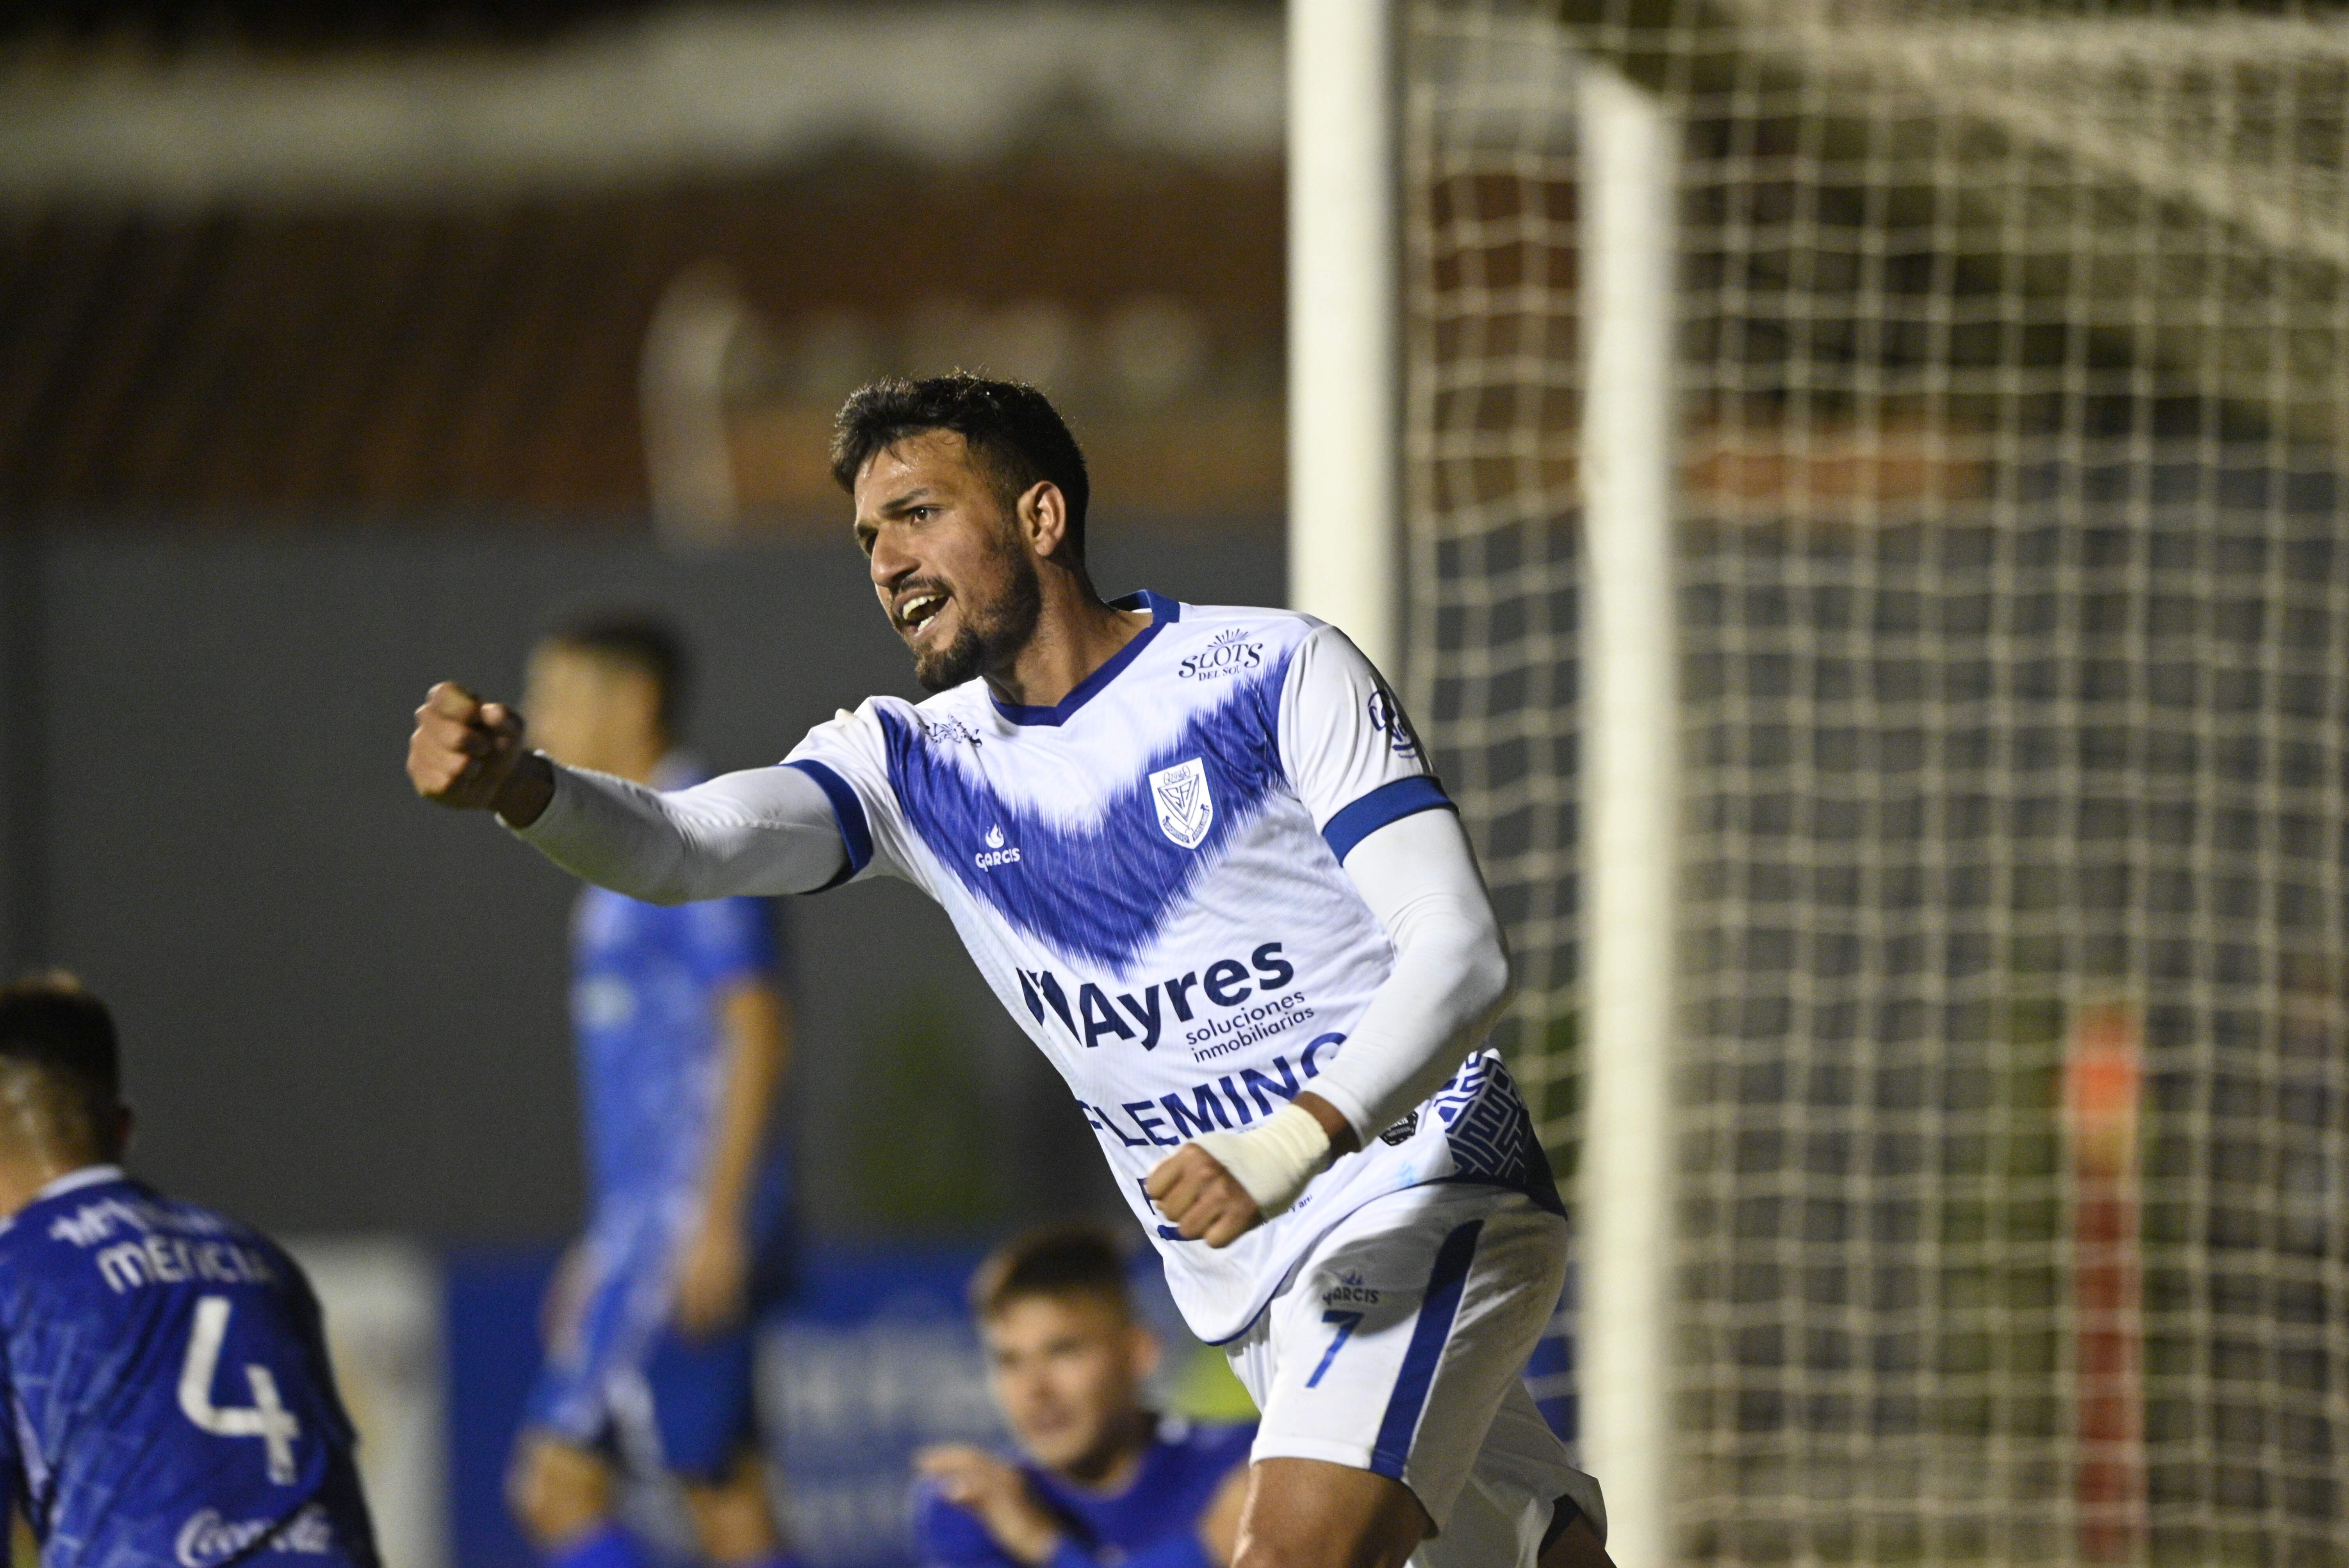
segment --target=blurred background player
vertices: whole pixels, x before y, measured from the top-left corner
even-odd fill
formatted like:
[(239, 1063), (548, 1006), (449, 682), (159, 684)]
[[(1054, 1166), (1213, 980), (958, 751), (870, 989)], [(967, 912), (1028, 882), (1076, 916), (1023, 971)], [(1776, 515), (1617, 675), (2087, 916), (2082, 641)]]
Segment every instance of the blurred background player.
[(934, 1447), (917, 1456), (916, 1532), (922, 1561), (932, 1568), (1223, 1568), (1232, 1560), (1256, 1425), (1210, 1426), (1159, 1415), (1143, 1404), (1144, 1385), (1157, 1365), (1160, 1346), (1134, 1314), (1119, 1251), (1105, 1231), (1080, 1225), (1037, 1233), (991, 1255), (973, 1279), (972, 1300), (988, 1358), (991, 1391), (1025, 1462), (1014, 1463), (974, 1447)]
[(269, 1563), (287, 1557), (310, 1568), (375, 1568), (377, 1550), (353, 1456), (354, 1434), (336, 1391), (318, 1305), (300, 1268), (267, 1237), (212, 1212), (163, 1197), (120, 1169), (132, 1118), (120, 1099), (117, 1033), (108, 1007), (68, 977), (50, 975), (0, 987), (0, 1480), (38, 1542), (46, 1568), (212, 1568), (233, 1560)]
[[(788, 1266), (788, 1161), (771, 1116), (791, 1037), (767, 903), (749, 897), (667, 908), (589, 887), (575, 906), (573, 1005), (591, 1180), (591, 1218), (549, 1292), (547, 1366), (532, 1398), (510, 1477), (510, 1498), (522, 1526), (558, 1568), (630, 1568), (645, 1553), (616, 1509), (615, 1466), (677, 1480), (702, 1553), (725, 1568), (786, 1560), (754, 1442), (751, 1326), (761, 1308), (779, 1295)], [(666, 623), (628, 613), (599, 613), (574, 619), (540, 642), (528, 665), (527, 696), (544, 751), (570, 765), (668, 789), (696, 781), (692, 765), (675, 750), (687, 674), (681, 641)]]

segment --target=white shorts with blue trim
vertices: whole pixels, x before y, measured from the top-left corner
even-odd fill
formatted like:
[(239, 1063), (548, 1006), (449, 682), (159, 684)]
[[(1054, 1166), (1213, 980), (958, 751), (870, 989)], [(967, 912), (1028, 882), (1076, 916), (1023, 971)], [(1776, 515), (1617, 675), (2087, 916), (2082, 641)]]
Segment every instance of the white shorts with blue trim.
[(1535, 1563), (1561, 1499), (1570, 1499), (1604, 1537), (1605, 1513), (1598, 1482), (1576, 1468), (1523, 1387), (1523, 1370), (1559, 1298), (1567, 1259), (1567, 1222), (1516, 1192), (1486, 1185), (1440, 1183), (1413, 1188), (1364, 1204), (1319, 1240), (1246, 1334), (1227, 1346), (1234, 1368), (1263, 1414), (1250, 1459), (1304, 1458), (1371, 1470), (1402, 1481), (1423, 1505), (1438, 1531), (1410, 1560), (1422, 1568), (1483, 1568)]

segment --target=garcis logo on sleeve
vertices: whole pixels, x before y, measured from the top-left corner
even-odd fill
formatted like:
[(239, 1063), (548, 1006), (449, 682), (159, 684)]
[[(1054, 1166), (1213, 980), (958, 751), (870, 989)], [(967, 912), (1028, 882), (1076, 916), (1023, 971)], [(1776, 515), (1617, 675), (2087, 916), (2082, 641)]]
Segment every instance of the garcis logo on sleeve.
[(1185, 849), (1195, 849), (1205, 841), (1214, 820), (1214, 806), (1203, 761), (1195, 758), (1150, 774), (1148, 779), (1162, 830), (1170, 841)]

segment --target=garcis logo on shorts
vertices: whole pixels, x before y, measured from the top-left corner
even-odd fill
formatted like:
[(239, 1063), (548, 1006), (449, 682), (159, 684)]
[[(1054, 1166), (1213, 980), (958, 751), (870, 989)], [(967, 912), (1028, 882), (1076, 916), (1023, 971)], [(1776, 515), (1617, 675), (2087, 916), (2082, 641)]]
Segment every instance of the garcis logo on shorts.
[(1381, 1300), (1380, 1292), (1367, 1284), (1362, 1275), (1357, 1271), (1347, 1271), (1340, 1275), (1335, 1285), (1322, 1293), (1321, 1299), (1326, 1305), (1342, 1303), (1374, 1305)]
[(1017, 846), (1008, 846), (1005, 834), (999, 824), (992, 825), (985, 836), (986, 850), (975, 855), (975, 864), (981, 870), (991, 870), (1003, 865), (1020, 862), (1021, 850)]

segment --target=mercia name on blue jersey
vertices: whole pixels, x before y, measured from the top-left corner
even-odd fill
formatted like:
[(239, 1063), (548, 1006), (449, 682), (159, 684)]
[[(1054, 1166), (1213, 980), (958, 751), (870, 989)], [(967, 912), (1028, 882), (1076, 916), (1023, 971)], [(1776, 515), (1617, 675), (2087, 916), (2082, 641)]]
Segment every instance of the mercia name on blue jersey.
[(0, 1228), (0, 1468), (41, 1545), (44, 1568), (213, 1568), (236, 1559), (272, 1568), (374, 1568), (375, 1544), (354, 1465), (352, 1429), (335, 1390), (317, 1303), (298, 1266), (267, 1237), (205, 1210), (165, 1198), (111, 1167), (92, 1167), (57, 1181)]

